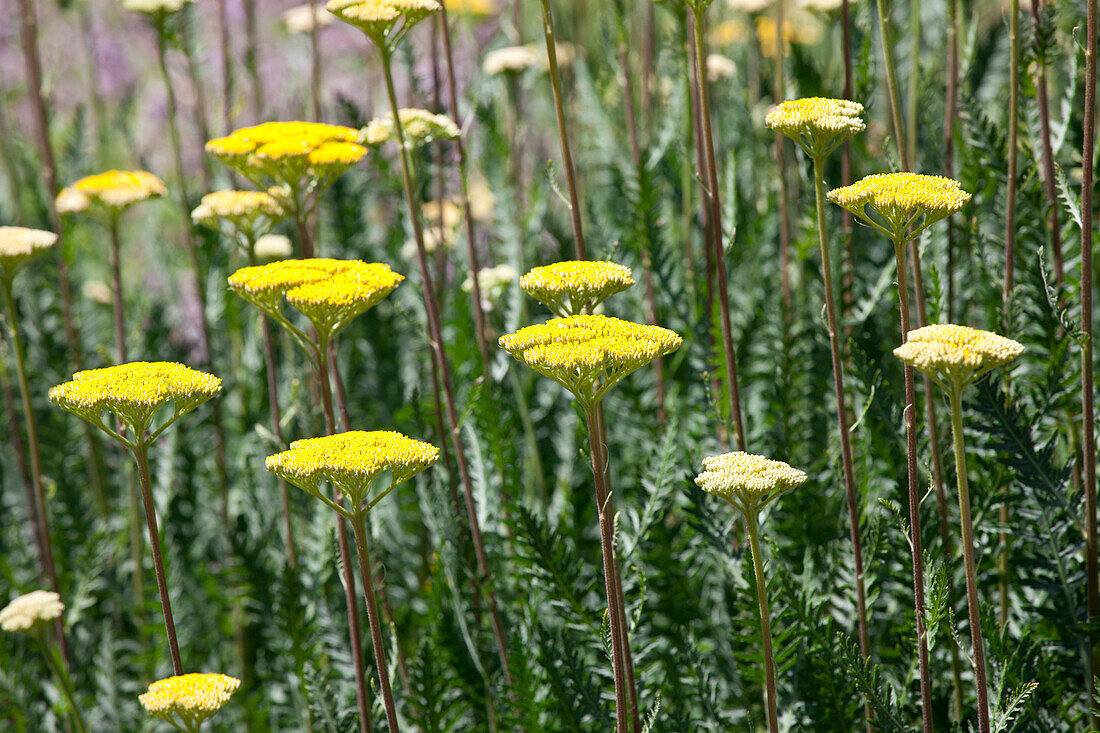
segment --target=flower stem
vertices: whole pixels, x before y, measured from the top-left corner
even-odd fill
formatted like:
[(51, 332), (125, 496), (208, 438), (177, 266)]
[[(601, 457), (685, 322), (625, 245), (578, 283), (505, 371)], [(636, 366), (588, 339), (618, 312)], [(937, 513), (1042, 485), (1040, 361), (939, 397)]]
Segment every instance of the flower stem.
[[(790, 260), (790, 229), (789, 196), (785, 159), (786, 147), (784, 134), (775, 131), (774, 146), (779, 181), (778, 199), (780, 271), (782, 301), (786, 313), (790, 313), (791, 303)], [(783, 57), (786, 41), (783, 36), (784, 12), (784, 0), (776, 0), (775, 5), (775, 52), (773, 90), (774, 104), (779, 104), (784, 100), (785, 90), (783, 63)]]
[(366, 539), (365, 513), (360, 507), (356, 507), (353, 514), (353, 532), (357, 548), (360, 572), (364, 588), (367, 610), (377, 673), (386, 713), (388, 730), (396, 733), (400, 730), (396, 713), (396, 708), (391, 689), (377, 602), (374, 587)]
[(911, 47), (907, 91), (906, 127), (908, 131), (907, 144), (907, 160), (915, 167), (917, 163), (917, 119), (921, 43), (921, 0), (910, 0), (910, 35)]
[(56, 657), (40, 632), (36, 636), (37, 640), (49, 666), (57, 678), (63, 694), (68, 702), (72, 720), (77, 733), (86, 733), (87, 729), (80, 709), (76, 702), (67, 661), (63, 658)]
[[(907, 438), (907, 454), (908, 496), (910, 523), (910, 538), (914, 592), (915, 618), (918, 640), (918, 664), (921, 695), (923, 733), (932, 733), (932, 708), (928, 642), (925, 624), (925, 605), (922, 548), (920, 522), (920, 483), (918, 473), (915, 416), (915, 389), (913, 368), (906, 363), (904, 367), (905, 397), (904, 416)], [(908, 340), (910, 318), (905, 266), (905, 250), (906, 242), (902, 239), (895, 239), (894, 246), (897, 265), (902, 339), (903, 343)]]
[[(954, 134), (957, 112), (958, 63), (957, 0), (946, 0), (948, 17), (946, 30), (947, 38), (947, 78), (945, 88), (945, 104), (943, 137), (944, 175), (949, 178), (954, 178)], [(946, 313), (948, 322), (954, 322), (955, 281), (955, 239), (952, 218), (947, 217), (947, 261), (946, 266), (947, 292)], [(961, 712), (961, 701), (957, 701), (957, 712)]]
[[(1040, 57), (1036, 66), (1036, 89), (1040, 128), (1044, 192), (1049, 211), (1049, 228), (1055, 280), (1056, 285), (1061, 286), (1064, 282), (1064, 267), (1059, 216), (1060, 205), (1057, 196), (1051, 137), (1051, 130), (1046, 69), (1047, 63), (1045, 57)], [(1036, 28), (1040, 21), (1041, 0), (1031, 0), (1031, 13)]]
[(896, 141), (903, 172), (912, 170), (905, 139), (901, 113), (899, 93), (890, 37), (886, 5), (889, 0), (876, 0), (878, 15), (880, 35), (883, 50), (887, 80), (888, 95)]
[(309, 0), (308, 4), (311, 15), (309, 36), (310, 42), (311, 61), (310, 74), (311, 109), (313, 120), (317, 122), (321, 122), (321, 92), (322, 58), (319, 42), (319, 38), (317, 18), (318, 6), (317, 0)]
[(950, 400), (958, 493), (961, 523), (962, 547), (964, 555), (968, 609), (977, 697), (979, 733), (990, 733), (988, 694), (986, 680), (985, 657), (978, 603), (977, 576), (974, 552), (974, 545), (962, 423), (961, 386), (951, 384)]
[[(854, 476), (854, 462), (848, 418), (843, 377), (843, 365), (840, 346), (829, 250), (826, 234), (823, 170), (824, 164), (823, 156), (817, 155), (814, 160), (816, 210), (830, 345), (841, 450), (841, 461), (849, 514), (850, 534), (853, 552), (858, 620), (858, 629), (861, 658), (865, 665), (869, 659), (869, 643), (863, 558), (859, 526), (859, 509)], [(865, 717), (870, 721), (869, 704), (865, 703)]]
[(770, 733), (779, 733), (776, 706), (776, 684), (771, 632), (765, 579), (759, 538), (758, 517), (755, 509), (745, 512), (746, 527), (748, 534), (754, 570), (761, 623), (765, 672), (765, 705)]
[(123, 297), (121, 270), (121, 242), (119, 232), (119, 224), (117, 216), (112, 216), (109, 223), (110, 245), (110, 264), (112, 271), (112, 287), (115, 345), (118, 364), (123, 364), (128, 361), (125, 337)]
[(256, 18), (256, 0), (244, 0), (245, 32), (246, 46), (244, 56), (244, 65), (250, 81), (250, 100), (252, 123), (258, 123), (263, 119), (264, 97), (263, 85), (258, 66), (258, 38)]
[(151, 480), (148, 463), (148, 446), (143, 436), (135, 435), (132, 449), (137, 465), (145, 516), (153, 558), (154, 567), (173, 667), (175, 676), (183, 675), (183, 671), (166, 579), (161, 550), (152, 492)]

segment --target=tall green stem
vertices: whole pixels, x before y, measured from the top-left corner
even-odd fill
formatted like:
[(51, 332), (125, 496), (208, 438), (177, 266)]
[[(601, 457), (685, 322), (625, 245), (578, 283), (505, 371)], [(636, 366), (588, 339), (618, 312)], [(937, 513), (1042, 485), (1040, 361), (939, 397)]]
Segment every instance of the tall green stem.
[(35, 635), (49, 666), (57, 678), (63, 694), (68, 702), (74, 727), (77, 733), (86, 733), (87, 729), (80, 709), (76, 701), (67, 662), (64, 657), (57, 659), (43, 637), (42, 631)]
[[(790, 261), (790, 229), (789, 196), (785, 158), (786, 154), (785, 136), (776, 130), (774, 140), (774, 146), (779, 184), (778, 197), (780, 270), (782, 302), (786, 312), (790, 314), (791, 302)], [(774, 104), (780, 104), (785, 98), (785, 85), (783, 59), (786, 41), (783, 36), (784, 12), (784, 0), (776, 0), (775, 5), (775, 47), (773, 93)]]
[(763, 649), (763, 657), (765, 669), (765, 705), (770, 733), (779, 733), (776, 705), (776, 679), (766, 585), (761, 550), (759, 542), (758, 516), (756, 508), (746, 508), (745, 517), (754, 569), (761, 622)]
[(163, 564), (148, 461), (148, 445), (142, 435), (135, 435), (132, 451), (136, 460), (146, 523), (153, 557), (154, 567), (173, 667), (175, 676), (183, 675), (183, 671), (170, 600), (166, 583), (166, 575)]
[(962, 423), (961, 386), (951, 384), (950, 400), (957, 483), (961, 522), (962, 547), (964, 555), (969, 622), (973, 651), (973, 662), (977, 697), (979, 728), (980, 733), (989, 733), (990, 725), (984, 649), (978, 603), (976, 562), (974, 556), (974, 545)]
[(894, 130), (902, 168), (905, 172), (912, 170), (907, 148), (901, 113), (900, 101), (888, 22), (886, 5), (890, 0), (877, 0), (877, 4), (880, 34), (883, 50), (887, 80), (888, 94)]
[(365, 517), (366, 512), (356, 506), (353, 515), (353, 532), (357, 548), (359, 566), (364, 589), (377, 673), (386, 712), (388, 730), (396, 733), (400, 730), (397, 719), (396, 710), (391, 688), (378, 609), (366, 540)]

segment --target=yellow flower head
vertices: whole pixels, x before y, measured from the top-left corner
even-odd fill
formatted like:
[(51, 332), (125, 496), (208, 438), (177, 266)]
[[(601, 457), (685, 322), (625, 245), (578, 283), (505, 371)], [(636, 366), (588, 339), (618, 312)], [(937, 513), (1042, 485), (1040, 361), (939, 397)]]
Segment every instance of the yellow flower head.
[(139, 696), (139, 700), (148, 714), (172, 723), (181, 730), (197, 730), (202, 722), (222, 708), (241, 684), (241, 680), (224, 674), (208, 673), (191, 673), (155, 681), (150, 685), (147, 692)]
[(319, 4), (315, 6), (308, 3), (292, 7), (284, 12), (282, 18), (288, 32), (292, 34), (309, 34), (315, 29), (320, 29), (331, 25), (333, 21), (333, 16), (325, 11), (324, 7)]
[(64, 610), (64, 604), (60, 601), (60, 597), (57, 593), (43, 590), (36, 590), (18, 597), (14, 599), (0, 611), (0, 628), (8, 632), (26, 632), (34, 630), (40, 625), (58, 618)]
[(702, 472), (695, 478), (695, 484), (707, 492), (719, 496), (743, 512), (747, 517), (753, 515), (777, 497), (803, 484), (808, 477), (805, 473), (783, 462), (748, 453), (738, 451), (704, 458)]
[(992, 369), (1005, 365), (1019, 357), (1025, 350), (1022, 344), (992, 332), (951, 324), (937, 324), (919, 328), (908, 333), (906, 342), (894, 350), (895, 356), (911, 366), (926, 374), (946, 390), (962, 389)]
[(860, 103), (846, 100), (812, 97), (785, 101), (775, 106), (766, 117), (765, 122), (768, 127), (785, 135), (799, 144), (810, 156), (825, 156), (850, 137), (865, 130), (866, 126), (861, 117), (864, 109)]
[(173, 362), (133, 362), (115, 366), (82, 371), (73, 375), (73, 380), (54, 387), (49, 392), (49, 400), (103, 429), (102, 414), (105, 409), (113, 412), (129, 426), (135, 439), (141, 440), (145, 430), (149, 428), (153, 415), (163, 406), (172, 403), (174, 410), (172, 417), (157, 432), (171, 422), (210, 399), (221, 390), (222, 380), (212, 375)]
[[(961, 189), (957, 181), (944, 177), (902, 172), (870, 175), (851, 185), (830, 191), (827, 195), (830, 201), (848, 210), (892, 238), (895, 242), (914, 238), (928, 226), (960, 210), (972, 196)], [(884, 221), (885, 227), (872, 219), (868, 208)]]
[(222, 190), (205, 195), (198, 206), (191, 212), (192, 222), (216, 229), (223, 229), (226, 234), (241, 240), (243, 244), (253, 243), (260, 237), (267, 233), (273, 225), (286, 215), (283, 206), (267, 192), (253, 191)]
[[(460, 132), (456, 124), (446, 115), (432, 113), (424, 109), (406, 108), (398, 111), (407, 148), (413, 149), (437, 140), (452, 140), (459, 138)], [(378, 146), (395, 138), (392, 114), (371, 121), (363, 130), (363, 139), (366, 144)]]
[(328, 277), (301, 284), (286, 292), (287, 301), (305, 315), (310, 320), (317, 332), (331, 338), (355, 318), (387, 296), (405, 277), (392, 271), (388, 265), (380, 263), (365, 263), (357, 260), (348, 262), (346, 268)]
[(56, 201), (58, 211), (63, 213), (82, 212), (89, 210), (101, 211), (111, 217), (115, 217), (132, 204), (152, 198), (161, 197), (167, 195), (167, 188), (163, 181), (153, 174), (145, 171), (129, 171), (111, 170), (106, 172), (85, 177), (65, 188), (58, 194)]
[(498, 48), (485, 54), (482, 64), (482, 69), (486, 75), (497, 75), (510, 72), (517, 73), (536, 66), (541, 58), (535, 48), (529, 45)]
[(346, 22), (359, 28), (378, 46), (390, 51), (402, 37), (416, 24), (430, 15), (440, 10), (442, 6), (435, 0), (329, 0), (326, 6), (327, 10)]
[(545, 305), (555, 314), (562, 317), (573, 315), (590, 314), (597, 305), (609, 296), (627, 289), (634, 284), (629, 268), (612, 262), (604, 261), (564, 261), (545, 266), (533, 268), (520, 279), (520, 286), (524, 291)]
[(27, 260), (40, 252), (52, 247), (58, 241), (58, 235), (52, 232), (21, 227), (0, 226), (0, 279), (10, 280)]
[[(265, 464), (268, 470), (313, 495), (346, 516), (350, 511), (333, 503), (320, 489), (321, 482), (326, 480), (347, 496), (351, 503), (350, 512), (357, 511), (364, 502), (368, 502), (367, 510), (396, 486), (432, 465), (437, 460), (439, 452), (435, 446), (389, 431), (352, 431), (324, 437), (294, 441), (289, 450), (268, 457)], [(389, 472), (389, 484), (385, 489), (370, 496), (371, 485), (380, 475)]]
[(515, 358), (566, 387), (586, 409), (597, 404), (609, 390), (629, 374), (656, 358), (675, 351), (682, 343), (682, 338), (670, 330), (655, 326), (644, 325), (600, 315), (576, 315), (526, 327), (500, 338), (498, 344)]
[(445, 0), (446, 9), (451, 12), (463, 15), (476, 16), (487, 16), (494, 15), (500, 12), (499, 4), (494, 0)]

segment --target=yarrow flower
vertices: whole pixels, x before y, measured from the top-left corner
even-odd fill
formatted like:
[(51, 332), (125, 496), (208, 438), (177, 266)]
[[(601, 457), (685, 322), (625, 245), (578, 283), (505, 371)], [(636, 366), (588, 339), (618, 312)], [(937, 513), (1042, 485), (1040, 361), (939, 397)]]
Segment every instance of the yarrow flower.
[[(851, 185), (831, 190), (827, 195), (830, 201), (848, 210), (885, 234), (896, 242), (913, 238), (930, 225), (960, 210), (971, 198), (970, 194), (962, 190), (958, 181), (944, 177), (902, 172), (870, 175)], [(885, 227), (871, 217), (871, 211), (885, 221)]]
[(267, 234), (260, 237), (255, 241), (254, 254), (258, 260), (275, 260), (284, 259), (290, 257), (293, 251), (293, 246), (289, 238), (284, 235), (274, 234)]
[(296, 34), (308, 34), (314, 30), (330, 26), (333, 22), (333, 16), (329, 13), (319, 4), (315, 6), (308, 3), (289, 8), (283, 14), (283, 21), (289, 33)]
[(146, 171), (131, 171), (112, 170), (85, 177), (66, 187), (58, 195), (55, 202), (60, 213), (69, 213), (89, 211), (105, 213), (109, 218), (115, 218), (131, 205), (149, 199), (165, 196), (168, 192), (165, 183), (158, 177)]
[[(492, 267), (483, 268), (477, 272), (479, 291), (481, 296), (483, 308), (487, 311), (492, 310), (493, 303), (501, 297), (508, 286), (515, 281), (517, 274), (514, 268), (506, 263)], [(467, 277), (462, 286), (463, 292), (471, 292), (473, 284), (471, 278)]]
[(482, 64), (482, 71), (488, 75), (497, 75), (509, 72), (520, 72), (533, 67), (539, 62), (541, 57), (533, 45), (523, 45), (499, 48), (485, 54)]
[(640, 324), (600, 315), (576, 315), (526, 327), (514, 333), (500, 337), (498, 344), (515, 358), (565, 387), (587, 408), (596, 405), (608, 391), (629, 374), (656, 358), (674, 352), (682, 343), (682, 338), (672, 331), (661, 327)]
[(460, 14), (474, 16), (486, 16), (499, 14), (500, 8), (496, 0), (445, 0), (445, 5), (448, 11)]
[(224, 674), (208, 673), (192, 673), (171, 677), (153, 682), (147, 692), (139, 696), (139, 701), (149, 715), (162, 719), (185, 731), (197, 731), (203, 722), (221, 709), (240, 686), (241, 680)]
[(192, 222), (223, 231), (226, 235), (238, 239), (242, 245), (248, 246), (264, 235), (277, 222), (285, 216), (285, 210), (279, 202), (267, 192), (253, 191), (222, 190), (205, 195), (198, 206), (191, 213)]
[(926, 374), (947, 391), (964, 388), (986, 373), (1017, 359), (1026, 350), (1022, 344), (992, 332), (953, 324), (935, 324), (916, 329), (909, 332), (905, 343), (893, 350), (894, 355), (911, 366)]
[(742, 511), (746, 516), (756, 513), (777, 497), (803, 484), (808, 477), (805, 473), (785, 463), (758, 455), (738, 451), (703, 458), (703, 470), (695, 479), (695, 484), (705, 491), (720, 497)]
[(558, 316), (590, 314), (595, 307), (609, 296), (625, 290), (634, 284), (629, 268), (612, 262), (604, 261), (564, 261), (545, 266), (533, 268), (520, 279), (520, 286), (524, 291), (545, 305)]
[(862, 104), (848, 100), (812, 97), (785, 101), (775, 106), (766, 117), (765, 122), (768, 127), (794, 140), (811, 156), (820, 157), (828, 154), (848, 138), (865, 130), (866, 126), (861, 116), (865, 110)]
[[(413, 149), (437, 140), (453, 140), (459, 137), (460, 131), (456, 124), (444, 114), (434, 114), (424, 109), (406, 108), (398, 111), (407, 148)], [(366, 144), (375, 146), (396, 139), (392, 114), (370, 121), (363, 130), (362, 139)]]
[(183, 8), (183, 6), (192, 2), (192, 0), (120, 0), (123, 7), (128, 10), (154, 15), (160, 13), (170, 14), (177, 12)]
[(721, 54), (712, 53), (707, 55), (705, 64), (707, 73), (707, 78), (710, 83), (714, 83), (722, 79), (732, 78), (736, 72), (736, 66), (734, 61), (728, 57)]
[[(318, 498), (345, 516), (351, 516), (367, 501), (368, 509), (395, 487), (435, 463), (439, 454), (438, 448), (430, 444), (409, 438), (400, 433), (389, 431), (352, 431), (324, 437), (299, 440), (292, 443), (288, 450), (266, 458), (266, 469)], [(320, 490), (321, 481), (327, 481), (346, 495), (351, 503), (350, 509), (338, 506)], [(372, 483), (384, 473), (389, 473), (388, 487), (370, 496)]]
[(412, 27), (425, 18), (441, 9), (441, 5), (435, 0), (329, 0), (325, 8), (342, 20), (360, 29), (375, 43), (385, 51), (389, 52)]
[(65, 607), (57, 593), (43, 590), (36, 590), (13, 599), (0, 612), (0, 628), (8, 632), (32, 632), (43, 624), (56, 619), (61, 615)]
[(25, 262), (35, 255), (53, 246), (58, 241), (58, 235), (52, 232), (21, 227), (5, 226), (0, 226), (0, 279), (10, 281)]
[(151, 419), (158, 410), (169, 403), (173, 404), (173, 415), (156, 433), (178, 418), (210, 399), (221, 390), (222, 380), (212, 375), (172, 362), (132, 362), (121, 365), (82, 371), (73, 375), (73, 380), (51, 388), (49, 392), (49, 400), (112, 434), (101, 422), (104, 409), (114, 413), (130, 427), (134, 440), (141, 440), (143, 432), (150, 427)]

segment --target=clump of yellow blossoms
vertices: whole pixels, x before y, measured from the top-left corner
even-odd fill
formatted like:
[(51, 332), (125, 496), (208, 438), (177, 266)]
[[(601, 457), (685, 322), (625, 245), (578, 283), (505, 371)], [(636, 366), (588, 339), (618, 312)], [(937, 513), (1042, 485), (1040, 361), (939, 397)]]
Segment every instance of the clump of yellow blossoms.
[(326, 6), (327, 10), (342, 20), (362, 30), (385, 53), (389, 53), (414, 25), (443, 7), (435, 0), (329, 0)]
[[(460, 131), (456, 124), (444, 114), (434, 114), (424, 109), (412, 108), (400, 109), (398, 113), (407, 146), (411, 149), (439, 140), (453, 140), (459, 137)], [(370, 121), (363, 130), (363, 141), (369, 145), (380, 145), (396, 138), (392, 114)]]
[(634, 284), (629, 268), (612, 262), (604, 261), (564, 261), (545, 266), (533, 268), (520, 279), (520, 286), (525, 292), (547, 306), (552, 312), (561, 317), (588, 314), (607, 297), (627, 289)]
[(142, 433), (149, 428), (153, 416), (162, 406), (173, 404), (173, 416), (155, 431), (157, 435), (173, 421), (210, 399), (221, 390), (222, 380), (212, 375), (172, 362), (133, 362), (115, 366), (78, 372), (73, 375), (73, 380), (54, 387), (49, 392), (49, 400), (121, 439), (117, 434), (102, 423), (102, 414), (105, 409), (113, 412), (129, 426), (137, 440), (144, 440)]
[(241, 680), (224, 674), (208, 673), (192, 673), (171, 677), (153, 682), (147, 692), (139, 696), (139, 700), (148, 714), (166, 721), (183, 731), (197, 731), (205, 720), (220, 710), (240, 686)]
[(113, 219), (129, 206), (148, 199), (162, 197), (167, 194), (167, 187), (160, 178), (146, 171), (131, 171), (112, 170), (85, 177), (62, 189), (56, 199), (57, 210), (62, 213), (89, 212), (106, 214), (108, 218)]
[[(944, 177), (902, 172), (870, 175), (851, 185), (830, 191), (827, 195), (830, 201), (848, 210), (896, 242), (915, 238), (922, 230), (960, 210), (972, 196), (961, 189), (957, 181)], [(884, 221), (880, 223), (871, 216), (872, 212)]]
[(35, 255), (53, 246), (58, 241), (58, 235), (52, 232), (22, 227), (0, 226), (0, 279), (10, 281), (26, 261)]
[(629, 374), (656, 358), (675, 351), (682, 343), (682, 338), (672, 331), (661, 327), (640, 324), (600, 315), (576, 315), (526, 327), (500, 338), (498, 344), (516, 359), (567, 388), (586, 409), (595, 406), (608, 391)]
[(0, 628), (8, 632), (32, 632), (41, 625), (59, 618), (65, 608), (58, 593), (42, 590), (35, 590), (14, 599), (0, 611)]
[[(329, 436), (295, 441), (288, 450), (266, 458), (266, 466), (268, 470), (313, 495), (349, 519), (369, 499), (368, 509), (395, 487), (435, 463), (439, 454), (438, 448), (430, 444), (409, 438), (400, 433), (388, 431), (350, 431)], [(343, 508), (320, 490), (321, 481), (327, 481), (348, 497), (351, 509)], [(388, 487), (370, 497), (371, 484), (383, 473), (389, 473)]]
[(764, 119), (768, 127), (794, 140), (812, 157), (826, 156), (848, 138), (865, 130), (866, 126), (861, 116), (864, 111), (863, 105), (854, 101), (816, 97), (785, 101), (777, 105)]
[(993, 369), (1006, 365), (1020, 356), (1025, 350), (1022, 344), (992, 332), (953, 324), (937, 324), (916, 329), (909, 332), (905, 343), (893, 350), (895, 356), (927, 375), (950, 393), (953, 388), (962, 389)]
[(757, 512), (777, 497), (803, 484), (808, 477), (805, 473), (781, 461), (769, 459), (763, 456), (738, 451), (703, 458), (703, 470), (695, 479), (695, 484), (705, 491), (720, 497), (748, 515)]
[(251, 247), (257, 240), (268, 232), (272, 226), (285, 216), (285, 211), (282, 205), (267, 192), (255, 191), (222, 190), (213, 192), (205, 195), (198, 206), (191, 213), (192, 222), (218, 230), (247, 247)]

